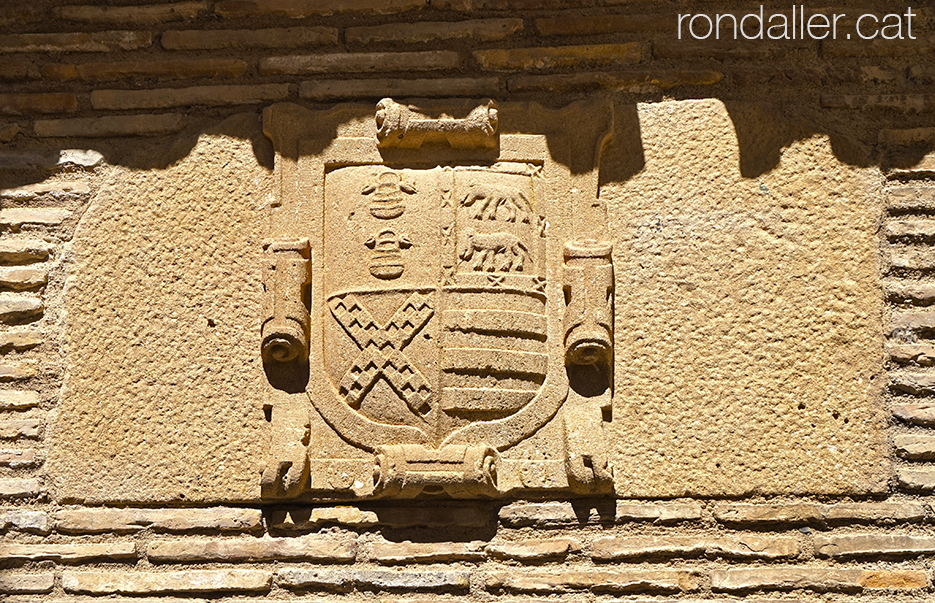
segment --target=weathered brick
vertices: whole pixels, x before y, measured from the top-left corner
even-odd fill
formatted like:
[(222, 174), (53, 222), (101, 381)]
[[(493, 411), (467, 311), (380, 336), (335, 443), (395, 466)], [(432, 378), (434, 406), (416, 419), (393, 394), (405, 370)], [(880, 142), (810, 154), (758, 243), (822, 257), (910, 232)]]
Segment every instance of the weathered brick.
[(348, 98), (371, 98), (376, 99), (395, 96), (433, 97), (494, 95), (499, 90), (499, 80), (495, 78), (442, 78), (440, 79), (420, 79), (410, 80), (400, 79), (324, 80), (301, 82), (299, 89), (299, 96), (306, 99), (317, 100)]
[(35, 360), (26, 360), (17, 362), (9, 362), (0, 364), (0, 381), (12, 381), (23, 380), (35, 377), (38, 373), (38, 367)]
[(935, 68), (930, 65), (914, 65), (909, 68), (907, 75), (909, 79), (916, 83), (927, 84), (931, 84), (935, 83)]
[(16, 420), (0, 420), (0, 439), (33, 439), (38, 438), (40, 423), (40, 419), (18, 419)]
[(338, 43), (338, 31), (335, 27), (304, 27), (261, 29), (227, 30), (205, 30), (165, 31), (161, 37), (161, 44), (166, 50), (215, 50), (231, 48), (305, 48), (313, 46), (334, 45)]
[(717, 504), (714, 510), (714, 516), (717, 521), (727, 524), (747, 525), (768, 524), (782, 524), (799, 525), (822, 521), (821, 513), (818, 506), (810, 503), (794, 503), (792, 504)]
[(0, 226), (12, 228), (16, 229), (25, 224), (55, 226), (60, 224), (72, 213), (68, 210), (57, 208), (9, 208), (0, 210)]
[(635, 503), (623, 501), (618, 501), (616, 505), (616, 513), (615, 518), (617, 522), (642, 521), (651, 521), (655, 523), (669, 523), (701, 520), (702, 507), (696, 503), (678, 503), (666, 504), (644, 503)]
[(44, 311), (44, 305), (41, 298), (23, 295), (8, 296), (0, 298), (0, 321), (9, 322), (24, 320), (41, 316)]
[(0, 466), (7, 466), (13, 468), (32, 467), (42, 463), (35, 449), (0, 449)]
[[(893, 168), (887, 171), (888, 178), (915, 178), (935, 175), (935, 154), (927, 154), (917, 161), (915, 165), (909, 167)], [(929, 105), (935, 108), (935, 100)], [(935, 99), (934, 95), (931, 99)]]
[(906, 238), (930, 238), (935, 236), (935, 220), (893, 220), (885, 224), (884, 229), (884, 233), (886, 237), (891, 239)]
[(835, 558), (844, 557), (896, 555), (916, 555), (935, 552), (935, 538), (930, 537), (889, 534), (853, 534), (855, 535), (816, 536), (814, 540), (815, 549), (818, 555)]
[(78, 5), (58, 7), (53, 10), (54, 17), (62, 20), (97, 24), (157, 24), (165, 22), (191, 19), (208, 10), (208, 3), (204, 1), (196, 2), (182, 2), (167, 4), (132, 6), (96, 6)]
[(451, 51), (425, 51), (423, 52), (376, 53), (335, 53), (312, 55), (273, 57), (262, 59), (259, 64), (260, 73), (265, 75), (274, 74), (302, 74), (348, 72), (415, 71), (425, 71), (455, 69), (460, 65), (460, 59), (458, 53)]
[(641, 45), (637, 42), (626, 42), (628, 43), (571, 46), (481, 50), (471, 53), (482, 68), (497, 70), (515, 70), (546, 69), (592, 64), (600, 65), (613, 64), (631, 64), (640, 62), (642, 51)]
[(896, 392), (907, 393), (913, 395), (922, 395), (935, 393), (935, 374), (915, 373), (890, 373), (890, 388)]
[[(0, 266), (0, 287), (4, 287), (12, 289), (21, 290), (31, 289), (45, 284), (47, 280), (47, 268), (43, 267), (4, 267)], [(3, 338), (3, 334), (0, 334), (0, 347), (2, 347)]]
[(350, 44), (366, 44), (391, 42), (424, 43), (458, 39), (471, 39), (477, 41), (491, 41), (504, 39), (523, 29), (523, 19), (485, 19), (450, 22), (397, 23), (367, 27), (357, 27), (346, 29), (345, 40)]
[(18, 151), (8, 152), (0, 151), (0, 169), (8, 169), (12, 170), (27, 169), (59, 170), (71, 165), (88, 168), (98, 165), (103, 161), (103, 157), (99, 152), (91, 150), (65, 149), (50, 153), (41, 153), (33, 151)]
[(535, 19), (535, 27), (542, 36), (586, 36), (613, 33), (632, 33), (637, 34), (647, 32), (674, 31), (677, 26), (677, 19), (674, 13), (667, 14), (604, 14), (595, 16), (565, 15), (557, 17), (541, 18)]
[(674, 537), (609, 537), (595, 540), (592, 546), (591, 558), (597, 561), (612, 561), (656, 557), (688, 557), (706, 554), (712, 556), (770, 558), (793, 557), (799, 553), (798, 542), (792, 538), (765, 538), (749, 536), (734, 538)]
[(485, 558), (484, 543), (479, 541), (463, 543), (442, 542), (414, 543), (409, 541), (399, 542), (388, 542), (384, 541), (373, 543), (371, 555), (372, 559), (382, 564), (419, 563), (461, 561), (481, 561)]
[(486, 547), (486, 551), (489, 556), (499, 559), (509, 559), (530, 562), (540, 562), (550, 560), (562, 560), (572, 551), (579, 550), (580, 544), (576, 540), (568, 538), (554, 538), (552, 539), (532, 539), (515, 542), (508, 542), (491, 544)]
[(10, 3), (5, 6), (0, 6), (0, 27), (20, 26), (30, 23), (37, 23), (48, 19), (46, 5), (35, 5), (23, 3)]
[(931, 460), (935, 459), (935, 436), (917, 435), (899, 435), (894, 438), (894, 443), (897, 454), (902, 458), (913, 460)]
[(916, 36), (916, 40), (905, 39), (901, 40), (897, 39), (888, 40), (878, 37), (872, 40), (857, 40), (855, 35), (855, 40), (827, 40), (821, 44), (822, 55), (833, 57), (906, 57), (914, 55), (927, 55), (935, 52), (935, 37), (928, 37)]
[(143, 572), (88, 571), (84, 572), (66, 571), (62, 577), (62, 586), (66, 592), (84, 594), (111, 594), (206, 593), (246, 592), (266, 591), (270, 588), (272, 581), (272, 573), (268, 571), (227, 569), (225, 570), (199, 570), (155, 573)]
[(568, 570), (553, 572), (491, 572), (486, 575), (486, 585), (488, 589), (525, 593), (548, 593), (579, 590), (590, 590), (596, 593), (625, 593), (635, 592), (657, 593), (670, 593), (697, 590), (701, 585), (701, 577), (697, 572), (682, 570), (642, 570), (620, 571), (580, 570)]
[(87, 182), (79, 181), (62, 181), (58, 182), (47, 182), (0, 190), (0, 198), (10, 199), (20, 201), (30, 200), (45, 195), (50, 195), (56, 197), (81, 196), (87, 196), (90, 192), (90, 188)]
[(55, 167), (60, 167), (72, 165), (87, 168), (91, 168), (100, 165), (103, 161), (103, 156), (100, 152), (90, 149), (64, 149), (59, 152), (55, 163)]
[(371, 0), (223, 0), (215, 4), (215, 14), (225, 18), (235, 18), (265, 16), (279, 16), (298, 19), (314, 15), (327, 15), (336, 13), (349, 12), (393, 13), (423, 8), (426, 0), (386, 0), (376, 3)]
[(546, 90), (560, 92), (594, 89), (624, 89), (648, 86), (665, 89), (683, 86), (712, 85), (720, 82), (724, 75), (715, 71), (701, 70), (697, 71), (675, 70), (641, 70), (635, 71), (600, 72), (586, 72), (567, 74), (533, 75), (511, 77), (507, 85), (510, 91)]
[(34, 130), (37, 137), (96, 137), (160, 135), (176, 132), (181, 129), (183, 122), (183, 115), (174, 113), (169, 114), (147, 115), (104, 116), (91, 118), (81, 118), (61, 120), (37, 120), (34, 124)]
[(75, 112), (78, 108), (77, 98), (74, 94), (62, 93), (38, 93), (36, 94), (0, 94), (0, 114), (16, 115), (33, 114), (66, 113)]
[(278, 572), (278, 582), (280, 586), (298, 589), (326, 589), (345, 588), (355, 585), (359, 588), (368, 589), (412, 591), (467, 591), (469, 584), (469, 573), (457, 571), (403, 571), (381, 570), (358, 570), (300, 569), (286, 568)]
[(821, 106), (827, 108), (868, 109), (886, 109), (917, 112), (921, 112), (935, 106), (935, 97), (918, 94), (888, 94), (866, 95), (822, 94), (820, 98)]
[(588, 522), (588, 517), (581, 518), (576, 514), (575, 509), (570, 502), (547, 502), (545, 503), (515, 503), (502, 507), (499, 514), (500, 521), (507, 527), (548, 527), (568, 525), (575, 525)]
[[(925, 330), (935, 328), (935, 311), (904, 311), (895, 313), (889, 323), (889, 331), (892, 332), (904, 330)], [(902, 288), (904, 293), (920, 293), (927, 294), (929, 289), (917, 285), (914, 291), (906, 288)]]
[(61, 562), (81, 562), (94, 559), (124, 559), (136, 557), (135, 544), (131, 543), (81, 544), (16, 544), (8, 543), (0, 544), (0, 559), (23, 561), (51, 560)]
[(909, 502), (882, 502), (880, 503), (839, 503), (819, 506), (822, 517), (827, 521), (832, 522), (869, 523), (891, 521), (923, 521), (926, 517), (925, 507), (921, 504)]
[(886, 344), (885, 351), (890, 360), (904, 364), (909, 363), (913, 363), (923, 366), (931, 366), (935, 365), (935, 345), (929, 344)]
[(66, 533), (81, 534), (88, 533), (131, 532), (149, 528), (156, 531), (175, 532), (183, 532), (195, 530), (211, 530), (241, 532), (257, 530), (262, 526), (262, 512), (258, 509), (245, 509), (218, 507), (202, 509), (151, 509), (129, 508), (74, 508), (58, 511), (54, 516), (56, 530)]
[(33, 391), (13, 390), (0, 390), (0, 410), (19, 410), (34, 407), (38, 405), (40, 401), (38, 392)]
[(0, 593), (13, 594), (38, 594), (51, 592), (54, 586), (54, 574), (50, 573), (42, 574), (22, 574), (4, 573), (0, 578)]
[(916, 491), (928, 491), (935, 490), (935, 469), (924, 468), (920, 469), (897, 468), (897, 480), (900, 487), (905, 490)]
[(19, 135), (23, 131), (19, 124), (15, 123), (0, 125), (0, 142), (5, 143), (9, 143)]
[(0, 240), (0, 263), (22, 263), (40, 261), (47, 259), (54, 245), (38, 239), (26, 238), (21, 239), (8, 239)]
[(278, 571), (277, 578), (278, 585), (285, 588), (308, 589), (328, 589), (345, 588), (351, 586), (353, 582), (352, 572), (346, 570), (342, 571), (336, 571), (328, 569), (305, 569), (285, 568)]
[(307, 530), (317, 528), (323, 525), (334, 524), (355, 527), (372, 527), (379, 523), (376, 513), (349, 506), (339, 506), (335, 507), (300, 508), (285, 510), (274, 510), (271, 515), (270, 523), (272, 527), (279, 529), (296, 530)]
[(39, 495), (41, 491), (39, 481), (35, 479), (0, 479), (0, 499), (5, 498), (18, 498), (31, 497)]
[(806, 45), (799, 42), (771, 43), (758, 40), (752, 41), (743, 41), (725, 40), (711, 41), (679, 40), (672, 38), (657, 40), (653, 46), (653, 59), (686, 59), (703, 58), (719, 60), (734, 59), (756, 59), (763, 60), (779, 54), (787, 54)]
[(34, 511), (23, 509), (13, 509), (0, 514), (0, 525), (4, 524), (8, 527), (12, 527), (17, 530), (27, 532), (45, 535), (51, 533), (51, 525), (47, 513), (40, 511)]
[(884, 256), (884, 260), (888, 262), (888, 268), (891, 269), (929, 270), (935, 268), (935, 253), (932, 249), (926, 248), (920, 249), (909, 249), (893, 251)]
[(920, 143), (935, 142), (935, 128), (913, 128), (909, 129), (884, 129), (879, 132), (878, 139), (881, 144), (900, 145), (912, 145)]
[(0, 35), (0, 53), (23, 52), (103, 52), (136, 50), (152, 46), (152, 33), (142, 31), (106, 31), (104, 32), (69, 33), (40, 33)]
[(478, 528), (494, 526), (496, 514), (489, 506), (477, 504), (421, 507), (390, 507), (375, 509), (381, 525), (396, 528), (426, 527), (431, 528), (445, 527), (468, 528)]
[(927, 426), (935, 425), (935, 403), (923, 403), (911, 403), (893, 404), (892, 409), (893, 415), (902, 420), (916, 425)]
[(203, 86), (175, 89), (127, 90), (99, 90), (91, 93), (91, 103), (94, 108), (101, 110), (154, 109), (178, 106), (197, 105), (217, 106), (222, 105), (255, 104), (261, 102), (283, 100), (289, 97), (292, 85), (288, 84), (265, 84), (263, 85), (216, 86)]
[(150, 561), (163, 562), (196, 561), (264, 561), (289, 559), (322, 562), (349, 562), (355, 560), (357, 548), (355, 540), (339, 540), (317, 537), (283, 538), (219, 539), (192, 538), (180, 540), (157, 540), (150, 543), (147, 549), (147, 556)]
[(198, 59), (196, 60), (159, 60), (81, 63), (52, 63), (43, 65), (40, 70), (43, 77), (54, 80), (114, 80), (147, 77), (162, 79), (175, 79), (209, 77), (239, 77), (247, 71), (247, 63), (237, 59)]
[(32, 63), (20, 61), (11, 61), (7, 60), (0, 64), (0, 81), (10, 81), (36, 79), (40, 77), (39, 69)]
[(935, 209), (935, 187), (913, 186), (900, 186), (887, 189), (886, 194), (887, 205), (890, 209), (894, 209), (898, 210), (903, 209), (907, 210), (920, 209)]
[(818, 591), (859, 591), (865, 588), (915, 589), (923, 588), (928, 584), (925, 571), (906, 570), (886, 571), (873, 571), (858, 569), (846, 569), (782, 567), (774, 568), (715, 570), (711, 572), (712, 588), (717, 591), (739, 592), (761, 590), (785, 590), (804, 589)]

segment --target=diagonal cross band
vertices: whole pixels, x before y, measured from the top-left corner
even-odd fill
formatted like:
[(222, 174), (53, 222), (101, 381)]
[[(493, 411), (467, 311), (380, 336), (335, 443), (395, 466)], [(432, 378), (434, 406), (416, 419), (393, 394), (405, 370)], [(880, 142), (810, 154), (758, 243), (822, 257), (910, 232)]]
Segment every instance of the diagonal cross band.
[(333, 315), (361, 350), (339, 383), (339, 391), (353, 408), (358, 408), (363, 398), (379, 377), (383, 376), (412, 410), (420, 414), (425, 412), (431, 390), (428, 382), (418, 369), (412, 364), (402, 350), (428, 321), (434, 313), (429, 296), (415, 291), (384, 326), (379, 325), (353, 294), (337, 296), (328, 301)]

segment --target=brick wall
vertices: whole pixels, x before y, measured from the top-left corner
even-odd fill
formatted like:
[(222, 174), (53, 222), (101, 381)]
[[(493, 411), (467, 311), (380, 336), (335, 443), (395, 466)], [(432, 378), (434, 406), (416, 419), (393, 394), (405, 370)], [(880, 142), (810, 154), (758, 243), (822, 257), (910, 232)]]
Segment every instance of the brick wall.
[[(264, 599), (529, 601), (548, 595), (554, 600), (789, 600), (922, 601), (934, 593), (931, 492), (935, 491), (935, 344), (935, 280), (935, 220), (935, 12), (918, 6), (915, 41), (701, 42), (675, 39), (677, 12), (715, 12), (728, 3), (532, 0), (219, 0), (144, 5), (13, 0), (0, 8), (0, 299), (0, 579), (0, 592), (20, 601), (134, 600)], [(561, 105), (600, 93), (624, 103), (715, 97), (726, 102), (759, 100), (782, 114), (808, 116), (817, 131), (829, 135), (845, 161), (878, 166), (887, 201), (880, 232), (889, 379), (886, 396), (897, 472), (889, 495), (878, 500), (719, 500), (373, 504), (347, 506), (164, 508), (85, 508), (62, 505), (43, 473), (44, 440), (53, 430), (57, 396), (62, 383), (61, 310), (70, 237), (104, 170), (143, 147), (199, 130), (225, 117), (284, 100), (313, 106), (396, 97), (486, 96)], [(754, 173), (769, 169), (769, 156), (789, 141), (762, 139), (737, 116), (743, 168)], [(848, 14), (898, 12), (885, 2), (843, 3)], [(729, 3), (738, 14), (759, 3)]]

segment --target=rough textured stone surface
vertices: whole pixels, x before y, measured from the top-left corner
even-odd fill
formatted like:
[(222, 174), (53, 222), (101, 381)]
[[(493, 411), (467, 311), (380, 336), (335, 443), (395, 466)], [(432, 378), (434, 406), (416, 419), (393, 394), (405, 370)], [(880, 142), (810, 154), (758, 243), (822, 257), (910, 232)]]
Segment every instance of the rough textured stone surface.
[(163, 47), (172, 50), (217, 50), (231, 48), (294, 48), (336, 44), (338, 40), (338, 30), (330, 27), (296, 27), (290, 28), (227, 30), (197, 30), (179, 31), (171, 30), (163, 33), (160, 40)]
[[(881, 311), (874, 225), (882, 211), (880, 184), (870, 171), (838, 162), (827, 138), (807, 135), (784, 148), (775, 168), (755, 180), (742, 177), (734, 122), (720, 102), (708, 100), (638, 105), (644, 165), (636, 175), (617, 184), (609, 173), (600, 197), (607, 203), (610, 230), (620, 235), (614, 250), (617, 289), (631, 292), (616, 302), (616, 321), (632, 326), (616, 333), (617, 380), (614, 391), (613, 428), (619, 462), (616, 487), (619, 496), (741, 495), (756, 492), (882, 492), (890, 475), (884, 429), (886, 417), (878, 397), (883, 355), (879, 318)], [(768, 130), (775, 121), (748, 105), (731, 107)], [(615, 161), (612, 143), (606, 161)], [(834, 241), (849, 240), (846, 249)], [(674, 198), (693, 201), (672, 204)]]
[(130, 543), (85, 544), (0, 544), (0, 558), (11, 560), (29, 561), (48, 560), (70, 563), (99, 559), (109, 559), (116, 560), (136, 557), (135, 544)]
[(491, 572), (486, 575), (486, 585), (488, 589), (527, 593), (545, 593), (582, 590), (590, 590), (597, 593), (642, 593), (692, 591), (700, 587), (700, 576), (694, 572), (683, 570), (638, 570), (626, 571), (570, 570), (551, 572)]
[(480, 561), (485, 558), (484, 543), (480, 541), (476, 541), (465, 543), (414, 543), (407, 541), (397, 543), (384, 541), (373, 543), (371, 551), (371, 558), (381, 564), (425, 563), (461, 561)]
[(21, 239), (8, 239), (0, 240), (0, 262), (5, 263), (24, 263), (46, 260), (54, 246), (40, 239), (26, 238)]
[(144, 572), (90, 572), (66, 571), (62, 577), (62, 585), (65, 591), (70, 593), (105, 594), (111, 593), (124, 594), (191, 593), (252, 592), (269, 590), (272, 580), (272, 572), (257, 570), (227, 570), (199, 570), (176, 572), (148, 573)]
[(204, 530), (231, 531), (236, 532), (257, 530), (262, 524), (262, 513), (257, 509), (219, 508), (195, 509), (143, 509), (121, 508), (71, 508), (56, 512), (54, 516), (56, 530), (65, 533), (88, 533), (129, 532), (150, 528), (156, 531), (177, 532)]
[(23, 419), (17, 420), (0, 420), (0, 438), (5, 439), (34, 438), (38, 437), (40, 422), (38, 419)]
[(319, 562), (347, 562), (355, 559), (357, 549), (355, 540), (339, 540), (317, 537), (306, 537), (302, 538), (278, 538), (210, 539), (158, 540), (151, 542), (147, 548), (147, 558), (154, 562), (207, 561), (228, 562), (235, 561), (264, 561), (288, 559)]
[(12, 526), (16, 530), (44, 535), (50, 533), (51, 529), (51, 525), (47, 513), (40, 511), (34, 511), (17, 509), (13, 509), (1, 514), (2, 522), (0, 525)]
[(40, 485), (38, 480), (34, 479), (0, 479), (0, 499), (11, 498), (22, 498), (35, 496), (40, 494)]
[(69, 360), (67, 384), (59, 404), (59, 415), (46, 461), (58, 495), (66, 500), (170, 501), (255, 500), (259, 495), (258, 463), (264, 446), (260, 383), (265, 379), (254, 336), (260, 311), (260, 262), (264, 202), (272, 191), (271, 170), (258, 163), (251, 141), (263, 141), (255, 115), (235, 117), (205, 133), (187, 156), (166, 169), (146, 172), (115, 167), (101, 183), (101, 191), (85, 212), (73, 239), (74, 263), (67, 286), (65, 352)]
[(38, 594), (51, 592), (54, 585), (54, 574), (49, 573), (45, 574), (19, 574), (9, 573), (4, 575), (0, 576), (0, 593), (15, 594)]

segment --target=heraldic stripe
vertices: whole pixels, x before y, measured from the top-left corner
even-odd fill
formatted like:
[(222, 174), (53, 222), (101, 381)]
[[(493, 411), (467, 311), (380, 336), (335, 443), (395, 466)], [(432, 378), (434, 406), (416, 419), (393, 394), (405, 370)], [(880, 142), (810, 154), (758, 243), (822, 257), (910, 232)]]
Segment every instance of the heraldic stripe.
[(452, 387), (443, 389), (442, 403), (441, 408), (445, 411), (468, 412), (493, 412), (502, 413), (515, 412), (527, 404), (538, 393), (538, 387), (530, 390), (474, 388), (460, 388)]
[(515, 336), (526, 336), (544, 340), (547, 332), (547, 320), (545, 315), (519, 311), (484, 309), (468, 309), (466, 310), (448, 310), (443, 313), (443, 325), (446, 330), (470, 332), (507, 334)]
[(441, 365), (443, 371), (456, 372), (460, 371), (517, 374), (545, 375), (548, 364), (548, 354), (497, 349), (469, 348), (450, 348), (443, 350)]

